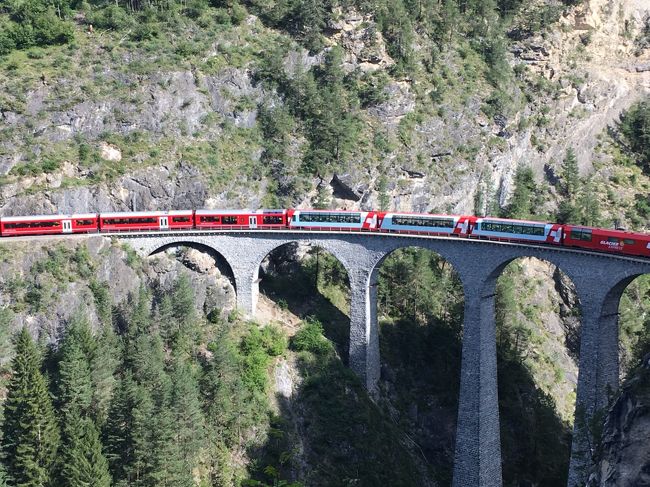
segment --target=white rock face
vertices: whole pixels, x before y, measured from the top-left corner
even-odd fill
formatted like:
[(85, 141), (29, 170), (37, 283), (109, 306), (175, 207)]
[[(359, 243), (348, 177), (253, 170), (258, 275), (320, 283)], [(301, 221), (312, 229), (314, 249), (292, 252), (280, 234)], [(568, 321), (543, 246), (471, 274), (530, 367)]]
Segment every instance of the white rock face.
[(108, 161), (112, 161), (119, 162), (122, 158), (122, 154), (119, 148), (113, 145), (109, 144), (105, 142), (100, 142), (100, 154), (101, 158)]

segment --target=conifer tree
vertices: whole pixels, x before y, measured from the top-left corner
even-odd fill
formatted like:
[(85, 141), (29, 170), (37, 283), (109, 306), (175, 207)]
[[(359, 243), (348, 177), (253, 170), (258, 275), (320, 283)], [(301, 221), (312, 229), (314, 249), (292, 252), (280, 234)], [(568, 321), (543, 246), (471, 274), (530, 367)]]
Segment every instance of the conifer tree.
[(178, 360), (172, 372), (172, 384), (171, 407), (174, 436), (171, 443), (176, 447), (177, 456), (174, 468), (177, 485), (192, 485), (192, 472), (196, 466), (199, 453), (205, 438), (205, 424), (199, 398), (199, 390), (197, 381), (189, 365), (182, 361)]
[(533, 171), (530, 167), (525, 167), (521, 166), (517, 168), (514, 180), (514, 187), (510, 201), (504, 215), (509, 218), (521, 218), (525, 219), (529, 218), (534, 214), (536, 209), (537, 191), (537, 187), (535, 183)]
[(16, 338), (16, 354), (12, 362), (12, 375), (7, 391), (7, 398), (5, 404), (5, 421), (3, 427), (3, 434), (8, 471), (17, 486), (32, 487), (39, 487), (50, 484), (59, 444), (59, 431), (45, 379), (40, 370), (40, 357), (35, 345), (27, 329), (23, 328)]
[(63, 439), (60, 451), (61, 478), (69, 487), (83, 487), (88, 485), (105, 486), (110, 485), (110, 475), (108, 471), (108, 463), (102, 452), (102, 447), (96, 425), (90, 417), (93, 397), (93, 386), (91, 370), (91, 363), (97, 347), (88, 322), (83, 316), (77, 315), (71, 322), (61, 345), (61, 358), (59, 364), (59, 398), (63, 429)]
[(571, 147), (566, 150), (566, 154), (563, 161), (561, 179), (562, 177), (562, 191), (563, 195), (573, 201), (574, 201), (579, 188), (580, 182), (578, 164), (577, 158), (574, 151)]
[(103, 453), (98, 431), (96, 426), (90, 418), (83, 418), (75, 413), (67, 414), (64, 430), (64, 443), (62, 449), (62, 462), (61, 477), (67, 487), (110, 487), (111, 483), (107, 460)]
[(121, 349), (119, 339), (115, 334), (111, 326), (104, 326), (101, 332), (97, 338), (97, 345), (95, 353), (90, 362), (91, 378), (93, 387), (92, 410), (91, 415), (100, 430), (106, 422), (110, 401), (117, 383), (115, 376), (116, 370), (118, 366)]

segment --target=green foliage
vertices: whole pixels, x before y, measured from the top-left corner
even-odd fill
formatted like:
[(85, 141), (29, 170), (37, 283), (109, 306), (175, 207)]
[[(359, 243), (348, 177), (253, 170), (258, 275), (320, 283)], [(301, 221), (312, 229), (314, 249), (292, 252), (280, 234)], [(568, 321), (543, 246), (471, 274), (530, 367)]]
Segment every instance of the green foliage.
[(253, 392), (264, 393), (268, 385), (268, 377), (267, 370), (270, 364), (272, 357), (278, 356), (283, 354), (287, 347), (287, 339), (283, 332), (275, 326), (268, 326), (263, 328), (251, 327), (249, 331), (242, 339), (240, 346), (243, 359), (243, 380), (245, 385)]
[(37, 487), (49, 484), (53, 480), (52, 476), (59, 446), (60, 434), (45, 379), (40, 370), (40, 357), (35, 345), (27, 329), (23, 328), (16, 337), (15, 356), (12, 362), (12, 375), (8, 387), (4, 410), (3, 441), (7, 470), (18, 486)]
[(63, 19), (64, 15), (70, 14), (70, 6), (64, 2), (54, 4), (40, 0), (31, 0), (23, 2), (8, 2), (3, 10), (7, 17), (0, 19), (0, 55), (6, 54), (15, 48), (24, 49), (36, 46), (44, 46), (58, 44), (64, 44), (71, 41), (74, 37), (73, 27), (71, 23)]
[[(389, 316), (398, 316), (405, 317), (416, 323), (425, 323), (433, 319), (449, 320), (454, 316), (460, 316), (462, 307), (460, 300), (461, 291), (459, 283), (450, 265), (435, 254), (415, 248), (407, 248), (396, 251), (386, 259), (380, 269), (379, 278), (378, 301), (385, 313)], [(400, 283), (400, 285), (389, 285), (389, 283)]]
[(638, 164), (646, 173), (650, 172), (650, 101), (646, 100), (634, 105), (621, 115), (617, 128), (623, 139), (626, 149), (629, 150), (636, 159)]
[(100, 282), (95, 279), (90, 279), (89, 286), (93, 295), (97, 314), (103, 325), (110, 325), (112, 318), (112, 299), (109, 290), (108, 282)]
[(549, 487), (566, 484), (570, 446), (571, 427), (558, 417), (556, 404), (551, 396), (543, 391), (533, 378), (530, 368), (531, 360), (537, 363), (543, 362), (540, 356), (528, 360), (529, 355), (539, 353), (539, 337), (535, 331), (540, 310), (528, 302), (520, 266), (511, 264), (497, 282), (495, 310), (497, 331), (497, 357), (502, 450), (505, 457), (511, 460), (504, 467), (504, 485), (519, 485), (527, 483)]
[(294, 336), (291, 341), (292, 349), (300, 352), (303, 351), (309, 352), (318, 356), (326, 356), (334, 351), (331, 344), (323, 335), (323, 327), (321, 323), (313, 318), (308, 318), (298, 332)]
[(530, 167), (522, 166), (518, 166), (515, 176), (513, 192), (508, 205), (503, 212), (503, 216), (507, 218), (522, 219), (534, 219), (538, 213), (542, 202), (541, 200), (542, 194), (535, 181), (533, 172)]

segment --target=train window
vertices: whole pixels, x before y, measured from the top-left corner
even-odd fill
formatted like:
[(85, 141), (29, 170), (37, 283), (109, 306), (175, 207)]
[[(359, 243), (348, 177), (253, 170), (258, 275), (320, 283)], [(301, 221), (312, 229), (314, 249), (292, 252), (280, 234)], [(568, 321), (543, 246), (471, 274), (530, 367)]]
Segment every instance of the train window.
[(263, 216), (263, 224), (282, 224), (283, 222), (283, 217), (281, 216)]
[(95, 221), (93, 220), (75, 220), (75, 224), (79, 226), (87, 226), (95, 224)]
[(545, 236), (545, 227), (541, 225), (517, 224), (484, 221), (482, 223), (481, 230), (490, 232), (505, 233), (510, 233), (526, 235)]
[(135, 224), (142, 224), (157, 223), (157, 219), (154, 217), (142, 217), (138, 218), (134, 217), (127, 217), (125, 218), (108, 218), (103, 220), (103, 223), (111, 225), (120, 224), (132, 225)]
[(201, 222), (210, 223), (219, 223), (220, 221), (220, 217), (216, 216), (201, 216), (200, 218)]
[(572, 229), (570, 233), (570, 238), (574, 240), (592, 241), (592, 231), (588, 230)]
[(615, 237), (608, 237), (607, 241), (613, 243), (617, 243), (617, 244), (619, 243), (619, 239)]
[(633, 245), (635, 244), (635, 240), (631, 239), (624, 239), (623, 241), (625, 245)]
[(33, 222), (25, 222), (5, 223), (4, 227), (7, 229), (14, 229), (37, 228), (47, 228), (56, 227), (60, 226), (60, 222), (56, 221), (37, 221)]
[(304, 212), (300, 214), (300, 219), (302, 222), (335, 223), (353, 223), (357, 224), (361, 223), (361, 213), (328, 213), (324, 212), (312, 213)]
[(228, 225), (237, 224), (237, 217), (235, 216), (225, 216), (223, 217), (222, 218), (222, 223)]
[(180, 216), (176, 217), (172, 217), (172, 222), (179, 223), (183, 223), (190, 222), (190, 217), (186, 216)]
[(394, 216), (391, 222), (395, 225), (402, 226), (420, 226), (425, 227), (448, 228), (454, 228), (454, 219), (448, 218), (421, 217), (411, 216)]

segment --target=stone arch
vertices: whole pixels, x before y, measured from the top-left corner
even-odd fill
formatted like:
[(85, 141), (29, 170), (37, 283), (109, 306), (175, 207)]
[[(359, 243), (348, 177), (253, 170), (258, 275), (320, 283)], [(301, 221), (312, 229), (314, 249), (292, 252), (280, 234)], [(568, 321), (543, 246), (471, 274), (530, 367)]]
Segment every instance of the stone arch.
[[(266, 254), (260, 261), (255, 278), (259, 283), (260, 291), (273, 299), (280, 299), (280, 302), (299, 317), (313, 316), (324, 324), (326, 334), (336, 345), (344, 362), (348, 362), (350, 321), (349, 316), (350, 292), (348, 288), (344, 302), (336, 299), (336, 295), (328, 297), (318, 292), (318, 285), (327, 279), (328, 271), (335, 281), (342, 279), (349, 288), (351, 270), (347, 262), (340, 259), (336, 252), (338, 248), (329, 241), (299, 239), (281, 242), (267, 250)], [(301, 253), (300, 257), (296, 258), (296, 253)], [(328, 255), (332, 260), (328, 260)]]
[[(380, 386), (388, 398), (395, 393), (402, 398), (407, 391), (413, 398), (409, 405), (394, 403), (393, 410), (400, 423), (427, 424), (428, 428), (414, 427), (412, 433), (428, 463), (434, 465), (450, 477), (453, 469), (453, 449), (456, 429), (448, 426), (455, 423), (458, 411), (462, 343), (460, 338), (463, 322), (465, 291), (457, 268), (441, 249), (420, 240), (405, 240), (377, 260), (368, 279), (368, 286), (376, 297), (371, 300), (371, 316), (379, 331), (381, 373)], [(419, 310), (406, 304), (404, 314), (392, 320), (388, 313), (390, 305), (383, 300), (397, 284), (404, 291), (396, 298), (414, 306), (419, 300), (427, 308)], [(413, 278), (409, 287), (401, 277)], [(441, 303), (439, 308), (430, 308), (437, 303)], [(417, 295), (410, 298), (409, 291)], [(407, 274), (398, 274), (404, 269)]]
[(166, 243), (156, 247), (147, 255), (152, 256), (165, 252), (170, 249), (191, 248), (207, 254), (214, 259), (216, 266), (220, 273), (228, 279), (232, 285), (237, 294), (237, 287), (233, 269), (225, 256), (213, 247), (202, 243), (190, 241), (179, 240), (179, 241)]
[[(566, 424), (574, 421), (577, 388), (582, 320), (582, 304), (578, 299), (576, 283), (563, 270), (564, 266), (543, 253), (539, 255), (524, 255), (509, 259), (501, 264), (492, 275), (495, 297), (495, 317), (499, 398), (499, 415), (501, 419), (501, 451), (511, 461), (503, 464), (503, 484), (537, 483), (543, 480), (558, 485), (566, 483), (571, 451), (571, 429)], [(544, 473), (532, 467), (532, 460), (545, 465)]]

